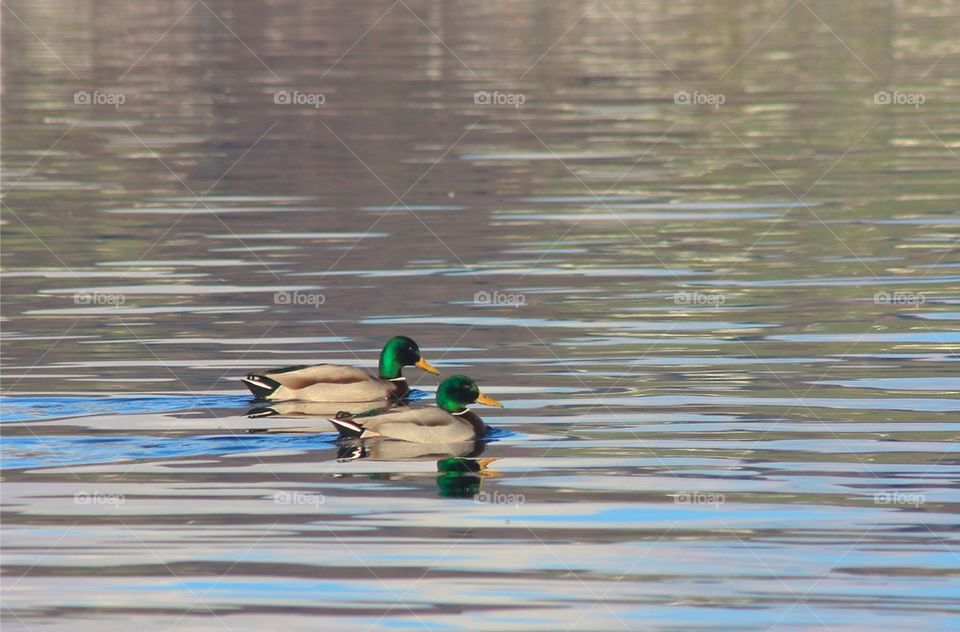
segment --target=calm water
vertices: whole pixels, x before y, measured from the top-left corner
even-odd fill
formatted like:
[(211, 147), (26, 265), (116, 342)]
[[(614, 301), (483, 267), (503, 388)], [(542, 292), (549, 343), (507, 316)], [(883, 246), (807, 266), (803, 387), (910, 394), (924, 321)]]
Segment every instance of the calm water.
[[(960, 460), (956, 451), (960, 430), (960, 59), (955, 2), (483, 2), (265, 0), (245, 6), (220, 0), (119, 2), (10, 0), (3, 8), (3, 624), (9, 630), (626, 629), (956, 629), (960, 624)], [(426, 450), (384, 445), (360, 460), (343, 460), (323, 417), (252, 420), (238, 376), (248, 369), (321, 361), (373, 366), (381, 343), (396, 332), (413, 336), (443, 373), (466, 372), (507, 408), (481, 411), (496, 431), (466, 456), (497, 459), (484, 467)], [(269, 422), (320, 427), (321, 434), (248, 434)], [(426, 398), (437, 384), (432, 376), (408, 371)]]

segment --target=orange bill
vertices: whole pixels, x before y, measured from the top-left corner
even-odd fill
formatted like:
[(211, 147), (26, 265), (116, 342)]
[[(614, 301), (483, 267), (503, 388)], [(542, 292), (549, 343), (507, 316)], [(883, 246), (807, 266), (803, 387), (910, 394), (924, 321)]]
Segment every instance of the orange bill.
[(489, 406), (500, 407), (501, 409), (504, 405), (500, 402), (482, 393), (481, 393), (476, 400), (477, 403)]
[(416, 367), (433, 374), (438, 375), (440, 374), (438, 370), (431, 365), (422, 357), (415, 364)]

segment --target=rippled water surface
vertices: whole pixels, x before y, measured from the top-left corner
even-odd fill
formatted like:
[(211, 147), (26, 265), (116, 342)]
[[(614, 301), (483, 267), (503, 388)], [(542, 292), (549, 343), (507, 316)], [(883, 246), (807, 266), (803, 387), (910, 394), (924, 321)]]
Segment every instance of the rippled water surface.
[[(959, 625), (960, 402), (960, 55), (955, 2), (628, 2), (222, 1), (8, 1), (3, 7), (3, 624), (10, 630), (623, 629), (957, 629)], [(396, 332), (412, 336), (442, 373), (468, 373), (506, 408), (479, 410), (494, 429), (485, 440), (458, 454), (384, 444), (351, 459), (321, 415), (248, 419), (250, 400), (236, 378), (247, 370), (318, 361), (373, 367), (381, 344)], [(431, 398), (436, 378), (408, 368), (419, 398)], [(270, 424), (296, 426), (300, 433), (250, 434)]]

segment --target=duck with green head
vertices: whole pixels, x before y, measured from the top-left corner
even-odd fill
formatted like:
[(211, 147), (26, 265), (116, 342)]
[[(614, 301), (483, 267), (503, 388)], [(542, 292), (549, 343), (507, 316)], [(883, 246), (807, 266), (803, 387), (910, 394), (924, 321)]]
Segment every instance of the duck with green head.
[(259, 373), (252, 373), (241, 379), (257, 399), (268, 400), (300, 400), (318, 402), (375, 402), (381, 400), (401, 400), (410, 390), (402, 371), (405, 366), (413, 366), (434, 374), (440, 374), (423, 357), (417, 344), (410, 337), (396, 336), (387, 341), (380, 355), (378, 372), (376, 376), (358, 368), (330, 364), (293, 366)]
[(437, 390), (435, 407), (412, 407), (376, 410), (356, 415), (342, 413), (330, 420), (343, 438), (359, 439), (386, 438), (416, 443), (428, 443), (441, 444), (471, 441), (486, 434), (487, 427), (481, 418), (467, 406), (474, 403), (498, 407), (504, 407), (500, 402), (482, 393), (472, 379), (463, 375), (454, 375), (443, 380)]

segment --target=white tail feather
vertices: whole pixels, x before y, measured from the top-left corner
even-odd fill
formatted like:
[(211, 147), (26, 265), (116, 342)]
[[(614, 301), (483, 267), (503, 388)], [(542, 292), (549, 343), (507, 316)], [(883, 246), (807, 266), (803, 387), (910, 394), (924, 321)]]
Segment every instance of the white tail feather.
[(343, 434), (343, 430), (346, 430), (348, 435), (352, 435), (361, 436), (365, 430), (361, 425), (348, 419), (334, 419), (332, 418), (328, 420)]
[(239, 378), (244, 382), (261, 388), (268, 389), (272, 389), (274, 385), (266, 384), (255, 379), (247, 378)]

